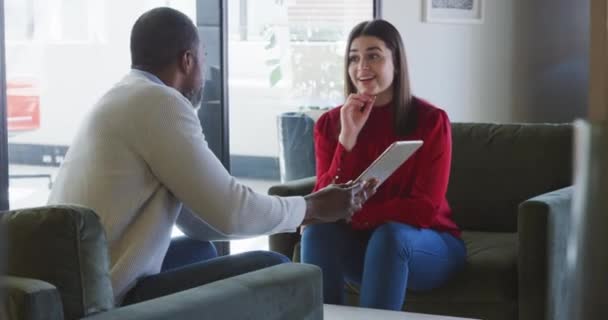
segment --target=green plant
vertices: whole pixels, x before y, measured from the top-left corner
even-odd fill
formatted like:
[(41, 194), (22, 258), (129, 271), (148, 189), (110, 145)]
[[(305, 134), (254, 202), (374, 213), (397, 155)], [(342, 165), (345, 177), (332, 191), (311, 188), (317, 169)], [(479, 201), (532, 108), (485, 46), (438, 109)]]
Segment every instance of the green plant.
[(270, 84), (273, 88), (282, 78), (281, 59), (277, 57), (275, 57), (277, 49), (277, 37), (274, 26), (266, 26), (263, 32), (268, 42), (266, 46), (265, 45), (265, 50), (271, 52), (273, 57), (266, 60), (265, 64), (271, 68), (270, 77), (269, 75)]
[[(278, 33), (283, 30), (276, 25), (267, 25), (261, 33), (266, 41), (265, 49), (268, 53), (269, 58), (264, 62), (269, 69), (269, 86), (274, 87), (285, 78), (284, 65), (289, 64), (290, 77), (292, 81), (290, 91), (291, 95), (297, 98), (309, 99), (330, 102), (341, 100), (343, 93), (343, 69), (342, 65), (343, 53), (343, 45), (341, 41), (344, 36), (341, 28), (334, 26), (322, 26), (290, 25), (288, 29), (289, 34), (286, 38), (282, 33), (280, 38)], [(289, 59), (281, 59), (281, 53), (289, 50)], [(275, 5), (285, 6), (285, 0), (275, 0)]]

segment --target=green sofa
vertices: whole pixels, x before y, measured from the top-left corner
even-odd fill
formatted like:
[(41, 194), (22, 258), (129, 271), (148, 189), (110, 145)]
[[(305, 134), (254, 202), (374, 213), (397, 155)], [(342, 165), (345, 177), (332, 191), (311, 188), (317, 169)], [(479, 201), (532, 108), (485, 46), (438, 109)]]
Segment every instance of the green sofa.
[(104, 232), (97, 215), (89, 209), (75, 206), (48, 206), (0, 213), (0, 229), (6, 230), (8, 241), (8, 257), (7, 275), (0, 276), (0, 287), (6, 294), (1, 304), (0, 315), (12, 320), (70, 320), (83, 318), (99, 320), (114, 319), (322, 319), (321, 271), (316, 267), (302, 264), (284, 264), (230, 278), (144, 302), (122, 307), (115, 307), (109, 273), (109, 261)]
[[(462, 229), (468, 253), (466, 267), (442, 287), (427, 293), (408, 292), (404, 310), (408, 311), (495, 320), (509, 319), (534, 320), (550, 318), (549, 298), (553, 281), (560, 273), (552, 267), (562, 261), (571, 202), (572, 142), (572, 125), (453, 123), (452, 127), (453, 151), (451, 174), (447, 196), (454, 213), (454, 219)], [(273, 235), (270, 239), (270, 249), (299, 259), (299, 233)], [(311, 177), (271, 187), (269, 194), (284, 196), (303, 195), (311, 192), (316, 180)], [(346, 285), (346, 291), (349, 304), (357, 304), (357, 286)]]

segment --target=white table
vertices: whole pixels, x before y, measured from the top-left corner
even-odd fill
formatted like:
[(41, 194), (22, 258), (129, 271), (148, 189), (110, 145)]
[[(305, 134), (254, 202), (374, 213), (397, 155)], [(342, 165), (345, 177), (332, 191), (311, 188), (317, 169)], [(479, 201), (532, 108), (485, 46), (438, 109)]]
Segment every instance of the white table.
[(467, 320), (466, 318), (462, 318), (434, 315), (422, 314), (416, 313), (392, 311), (373, 309), (325, 304), (324, 307), (324, 320), (354, 320), (371, 319), (394, 320)]

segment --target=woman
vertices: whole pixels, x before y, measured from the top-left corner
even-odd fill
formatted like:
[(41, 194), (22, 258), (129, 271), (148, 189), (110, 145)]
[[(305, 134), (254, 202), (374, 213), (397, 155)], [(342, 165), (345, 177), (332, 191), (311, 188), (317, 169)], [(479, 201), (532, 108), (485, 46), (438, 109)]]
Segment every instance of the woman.
[(425, 291), (438, 287), (465, 263), (466, 252), (459, 229), (451, 218), (451, 210), (446, 199), (451, 157), (451, 134), (449, 120), (446, 113), (425, 101), (411, 95), (404, 48), (399, 31), (385, 20), (374, 20), (358, 24), (349, 35), (345, 60), (346, 101), (342, 106), (328, 111), (316, 122), (314, 137), (315, 141), (317, 180), (315, 191), (333, 183), (352, 181), (364, 170), (393, 142), (400, 140), (424, 140), (423, 146), (380, 186), (377, 191), (348, 222), (310, 225), (303, 231), (302, 250), (302, 261), (320, 266), (323, 271), (323, 279), (325, 303), (344, 304), (344, 280), (361, 285), (360, 302), (361, 307), (402, 310), (406, 290)]

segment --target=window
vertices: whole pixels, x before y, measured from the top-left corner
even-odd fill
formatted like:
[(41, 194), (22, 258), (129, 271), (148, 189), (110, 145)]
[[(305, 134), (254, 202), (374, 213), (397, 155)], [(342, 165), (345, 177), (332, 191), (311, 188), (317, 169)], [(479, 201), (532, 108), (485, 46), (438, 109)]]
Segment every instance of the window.
[(55, 175), (81, 121), (101, 95), (123, 76), (130, 68), (129, 41), (129, 32), (136, 18), (147, 10), (160, 5), (169, 5), (181, 10), (191, 17), (196, 17), (196, 0), (171, 1), (149, 0), (130, 1), (98, 0), (5, 0), (7, 106), (9, 146), (9, 201), (11, 209), (45, 205)]

